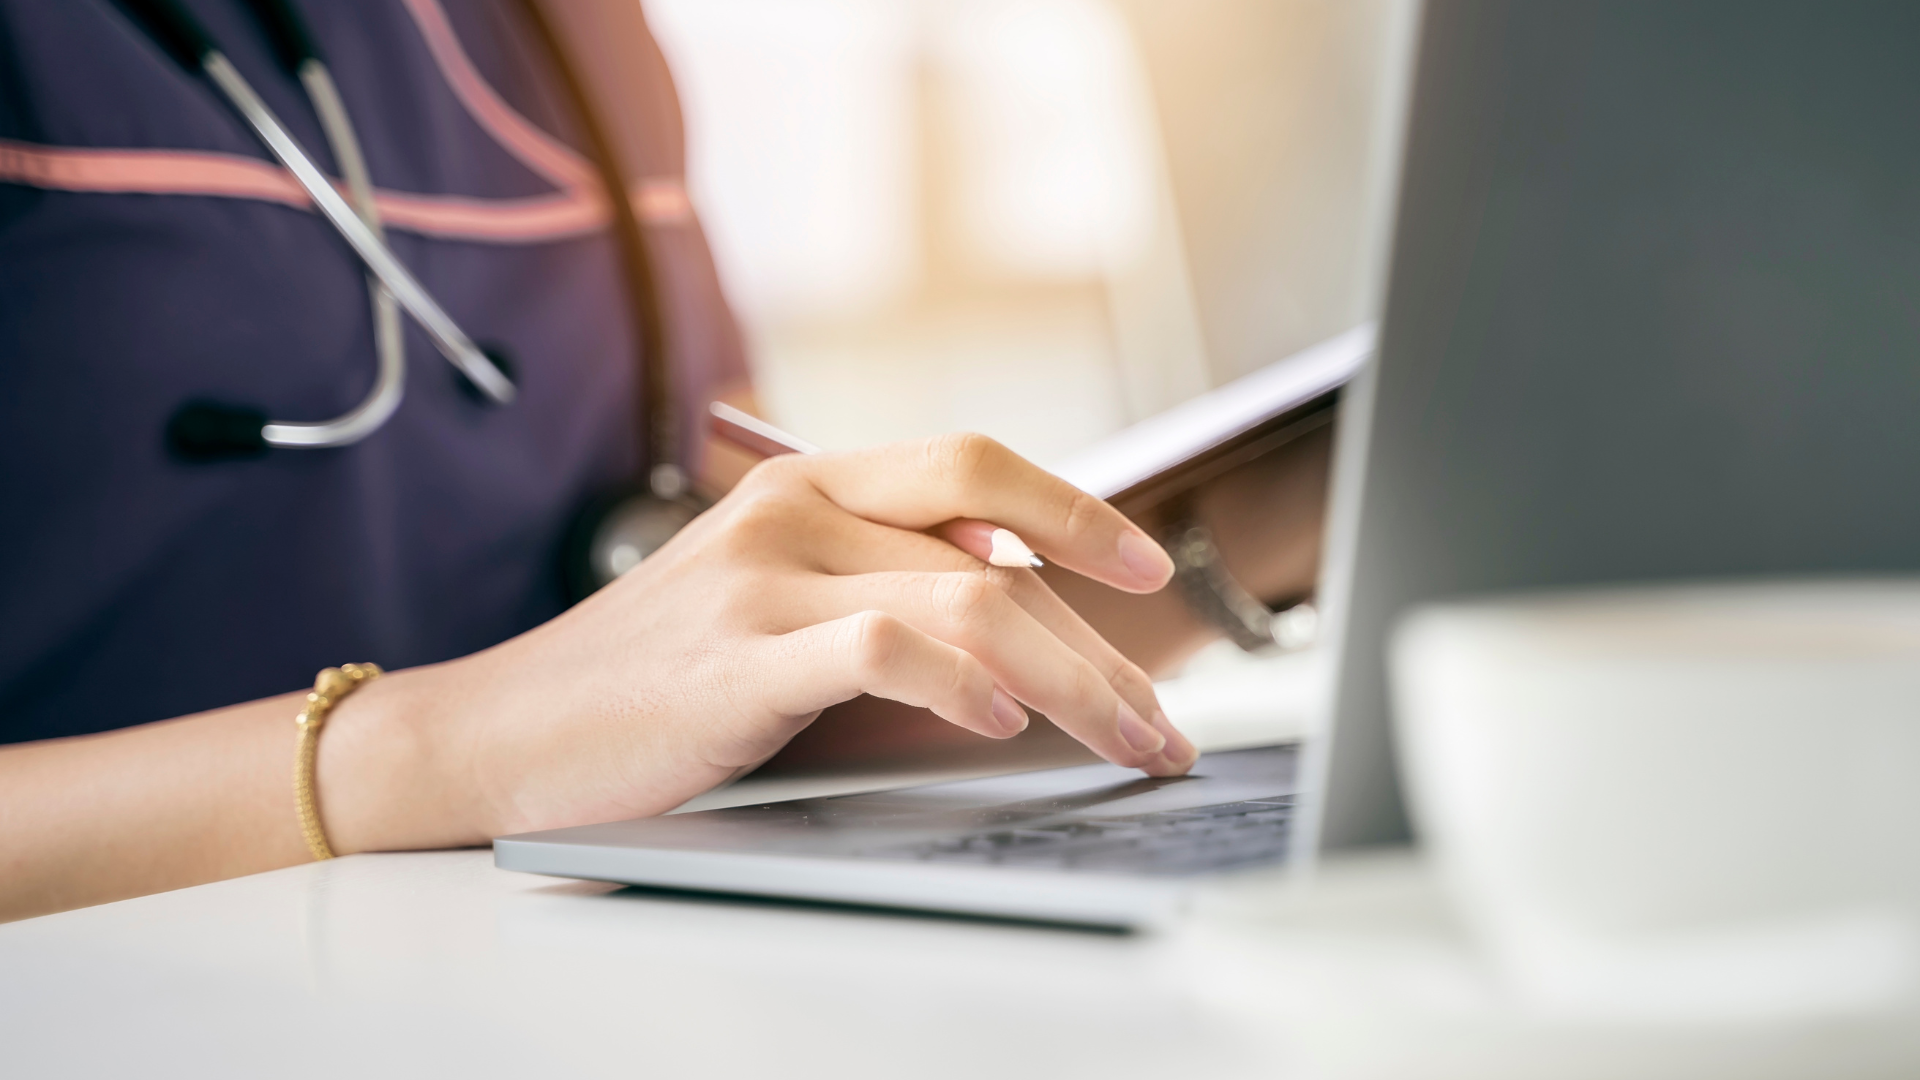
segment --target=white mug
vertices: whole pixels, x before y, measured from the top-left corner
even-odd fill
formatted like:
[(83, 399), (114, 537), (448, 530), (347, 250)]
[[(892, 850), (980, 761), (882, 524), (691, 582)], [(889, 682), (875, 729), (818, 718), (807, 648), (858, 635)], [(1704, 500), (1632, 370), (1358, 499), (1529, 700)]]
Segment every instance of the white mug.
[(1920, 579), (1736, 584), (1584, 591), (1432, 606), (1415, 611), (1400, 624), (1390, 650), (1398, 743), (1417, 832), (1462, 914), (1524, 999), (1552, 1009), (1694, 1019), (1910, 1008), (1920, 979)]

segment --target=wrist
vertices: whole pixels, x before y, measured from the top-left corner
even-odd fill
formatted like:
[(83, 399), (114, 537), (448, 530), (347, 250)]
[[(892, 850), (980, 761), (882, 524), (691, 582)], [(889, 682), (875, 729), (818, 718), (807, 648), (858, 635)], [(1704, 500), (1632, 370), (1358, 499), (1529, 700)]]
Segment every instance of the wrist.
[(473, 770), (461, 764), (462, 741), (449, 735), (450, 714), (458, 713), (449, 694), (448, 664), (394, 672), (361, 687), (334, 707), (319, 742), (315, 774), (320, 819), (335, 853), (467, 846), (483, 842), (490, 836), (467, 781)]
[(1267, 604), (1295, 602), (1313, 593), (1317, 578), (1326, 502), (1326, 481), (1331, 449), (1331, 428), (1321, 428), (1274, 452), (1201, 486), (1190, 498), (1187, 509), (1193, 521), (1209, 529), (1222, 565), (1247, 591)]

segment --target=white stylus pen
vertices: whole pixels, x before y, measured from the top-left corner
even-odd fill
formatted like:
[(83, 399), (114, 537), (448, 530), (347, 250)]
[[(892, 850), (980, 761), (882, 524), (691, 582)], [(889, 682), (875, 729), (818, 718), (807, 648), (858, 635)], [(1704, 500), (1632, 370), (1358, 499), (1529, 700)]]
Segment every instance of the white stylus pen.
[[(714, 434), (740, 448), (765, 458), (789, 453), (817, 454), (820, 448), (730, 405), (716, 401), (710, 404), (711, 429)], [(987, 560), (992, 566), (1038, 568), (1045, 564), (1018, 535), (1008, 529), (995, 527), (990, 536), (991, 550)]]

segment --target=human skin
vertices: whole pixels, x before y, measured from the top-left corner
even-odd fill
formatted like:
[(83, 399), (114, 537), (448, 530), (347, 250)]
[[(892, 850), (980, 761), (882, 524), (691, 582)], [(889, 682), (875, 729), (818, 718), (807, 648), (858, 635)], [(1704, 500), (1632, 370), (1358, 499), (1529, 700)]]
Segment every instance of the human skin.
[[(1164, 551), (1124, 516), (980, 436), (958, 435), (846, 454), (779, 458), (759, 465), (720, 502), (635, 570), (550, 622), (497, 646), (448, 663), (400, 671), (364, 685), (332, 709), (318, 746), (318, 803), (336, 853), (474, 845), (511, 832), (658, 814), (762, 762), (829, 705), (866, 693), (929, 709), (949, 722), (992, 739), (1019, 733), (1030, 706), (1108, 760), (1161, 776), (1184, 773), (1197, 754), (1161, 711), (1146, 673), (1112, 647), (1029, 570), (986, 566), (986, 522), (1013, 529), (1052, 563), (1132, 595), (1158, 591), (1172, 571)], [(295, 694), (109, 733), (0, 749), (0, 918), (13, 918), (290, 865), (308, 859), (289, 805), (290, 719), (301, 699)]]

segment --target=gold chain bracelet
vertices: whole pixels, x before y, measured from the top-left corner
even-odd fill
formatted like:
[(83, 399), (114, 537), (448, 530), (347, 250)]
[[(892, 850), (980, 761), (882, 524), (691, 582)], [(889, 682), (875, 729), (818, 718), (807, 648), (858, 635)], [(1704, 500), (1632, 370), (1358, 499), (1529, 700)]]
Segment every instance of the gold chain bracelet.
[(334, 858), (323, 827), (316, 803), (314, 784), (314, 770), (318, 736), (332, 708), (361, 685), (383, 675), (382, 669), (372, 663), (350, 664), (338, 668), (328, 667), (317, 674), (313, 690), (306, 696), (306, 703), (296, 719), (297, 730), (296, 759), (294, 769), (294, 792), (299, 823), (307, 846), (316, 861)]

